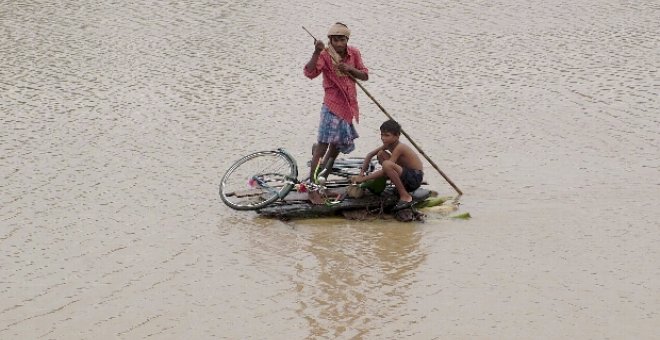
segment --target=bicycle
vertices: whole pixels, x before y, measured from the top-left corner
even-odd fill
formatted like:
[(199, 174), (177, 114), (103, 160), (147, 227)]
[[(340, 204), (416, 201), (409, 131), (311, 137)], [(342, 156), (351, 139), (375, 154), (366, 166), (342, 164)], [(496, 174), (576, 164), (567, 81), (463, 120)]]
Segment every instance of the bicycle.
[[(279, 148), (275, 150), (260, 151), (247, 155), (236, 161), (223, 176), (219, 186), (219, 193), (224, 203), (231, 208), (237, 210), (257, 210), (287, 196), (295, 186), (300, 191), (318, 191), (322, 193), (329, 188), (350, 185), (349, 176), (358, 175), (364, 160), (359, 158), (337, 159), (330, 174), (343, 178), (342, 180), (317, 182), (306, 179), (301, 182), (298, 178), (298, 168), (295, 160), (285, 149)], [(378, 163), (375, 159), (370, 162), (368, 171), (373, 171)]]

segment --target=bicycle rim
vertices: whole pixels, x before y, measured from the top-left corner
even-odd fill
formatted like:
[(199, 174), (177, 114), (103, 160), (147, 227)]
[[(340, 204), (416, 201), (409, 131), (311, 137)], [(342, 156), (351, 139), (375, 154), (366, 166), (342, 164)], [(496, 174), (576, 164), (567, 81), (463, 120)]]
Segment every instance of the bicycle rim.
[(255, 210), (266, 206), (287, 194), (293, 186), (293, 181), (297, 176), (297, 166), (289, 155), (281, 151), (261, 151), (246, 156), (234, 163), (224, 175), (220, 184), (220, 196), (224, 203), (231, 208), (238, 210)]

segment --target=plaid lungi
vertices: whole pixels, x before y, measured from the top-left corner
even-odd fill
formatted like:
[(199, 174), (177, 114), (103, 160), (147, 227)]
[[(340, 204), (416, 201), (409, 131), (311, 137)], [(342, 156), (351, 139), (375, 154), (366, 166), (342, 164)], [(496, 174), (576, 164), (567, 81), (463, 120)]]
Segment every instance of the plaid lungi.
[(320, 115), (320, 123), (318, 133), (318, 142), (321, 143), (333, 144), (342, 153), (347, 154), (351, 152), (355, 149), (354, 139), (358, 138), (359, 136), (353, 124), (342, 119), (330, 112), (325, 103), (322, 107)]

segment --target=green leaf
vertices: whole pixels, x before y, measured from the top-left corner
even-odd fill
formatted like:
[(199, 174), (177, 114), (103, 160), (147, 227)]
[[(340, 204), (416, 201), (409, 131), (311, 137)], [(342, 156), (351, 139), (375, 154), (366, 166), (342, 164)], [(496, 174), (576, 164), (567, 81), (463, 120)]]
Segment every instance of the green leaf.
[(470, 219), (471, 217), (470, 213), (469, 212), (465, 212), (467, 213), (464, 213), (452, 216), (452, 218), (461, 219)]
[(417, 205), (414, 207), (419, 208), (426, 208), (435, 206), (440, 205), (451, 199), (453, 197), (432, 197), (434, 198), (429, 198), (421, 202)]

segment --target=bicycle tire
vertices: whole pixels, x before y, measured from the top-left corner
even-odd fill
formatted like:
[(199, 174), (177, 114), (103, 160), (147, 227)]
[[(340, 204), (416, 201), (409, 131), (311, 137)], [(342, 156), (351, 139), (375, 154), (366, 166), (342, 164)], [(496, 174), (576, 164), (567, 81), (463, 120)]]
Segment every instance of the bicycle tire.
[(223, 202), (232, 209), (239, 210), (256, 210), (264, 207), (287, 195), (293, 186), (298, 174), (296, 162), (286, 151), (279, 149), (278, 150), (260, 151), (245, 156), (234, 163), (223, 176), (219, 188), (219, 193)]

